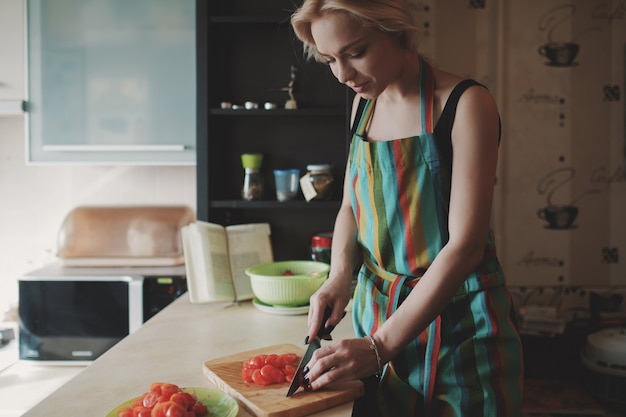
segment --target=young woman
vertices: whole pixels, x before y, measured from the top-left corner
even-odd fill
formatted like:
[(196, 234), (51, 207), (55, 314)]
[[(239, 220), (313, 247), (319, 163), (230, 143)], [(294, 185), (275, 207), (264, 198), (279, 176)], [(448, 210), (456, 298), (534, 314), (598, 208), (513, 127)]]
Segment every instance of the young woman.
[[(340, 341), (317, 350), (306, 369), (307, 389), (316, 390), (336, 381), (364, 379), (375, 375), (375, 407), (355, 407), (355, 415), (414, 416), (519, 416), (523, 381), (521, 343), (513, 318), (512, 304), (496, 254), (490, 223), (500, 132), (498, 109), (490, 93), (482, 85), (432, 67), (417, 51), (414, 23), (406, 0), (305, 0), (290, 21), (308, 56), (327, 64), (337, 80), (356, 91), (352, 114), (353, 136), (346, 170), (343, 201), (336, 220), (333, 238), (331, 269), (328, 280), (310, 300), (309, 337), (313, 337), (328, 306), (334, 311), (325, 325), (336, 325), (353, 295), (353, 321), (357, 338)], [(355, 293), (350, 291), (354, 268), (360, 265)]]

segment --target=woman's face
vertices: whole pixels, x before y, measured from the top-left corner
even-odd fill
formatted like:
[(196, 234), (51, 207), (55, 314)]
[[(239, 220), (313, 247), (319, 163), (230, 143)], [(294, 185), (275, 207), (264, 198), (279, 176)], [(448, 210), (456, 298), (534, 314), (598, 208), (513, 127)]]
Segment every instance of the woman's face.
[(405, 52), (394, 37), (380, 31), (367, 29), (348, 16), (342, 13), (328, 13), (312, 22), (311, 31), (318, 51), (326, 60), (332, 72), (338, 81), (350, 87), (358, 94), (369, 99), (377, 97), (391, 84), (398, 79), (403, 61)]

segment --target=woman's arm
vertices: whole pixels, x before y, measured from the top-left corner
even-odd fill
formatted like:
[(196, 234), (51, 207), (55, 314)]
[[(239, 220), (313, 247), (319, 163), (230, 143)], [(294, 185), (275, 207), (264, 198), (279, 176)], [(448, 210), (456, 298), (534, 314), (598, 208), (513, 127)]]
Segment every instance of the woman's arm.
[[(350, 181), (350, 164), (347, 160), (345, 171), (342, 202), (335, 221), (331, 252), (331, 267), (328, 280), (324, 284), (310, 299), (310, 309), (308, 319), (309, 332), (308, 337), (313, 338), (317, 329), (319, 329), (325, 308), (329, 306), (334, 311), (328, 320), (327, 325), (334, 326), (340, 322), (344, 315), (344, 310), (351, 297), (351, 287), (354, 270), (362, 259), (361, 252), (357, 243), (357, 229), (352, 207), (350, 195), (351, 186)], [(360, 97), (356, 95), (353, 101), (351, 116), (351, 126), (354, 121), (356, 111)]]
[(320, 326), (324, 311), (326, 307), (331, 307), (333, 311), (327, 322), (327, 326), (336, 326), (344, 316), (344, 310), (351, 297), (351, 286), (354, 269), (362, 259), (356, 238), (357, 230), (350, 200), (349, 185), (349, 163), (348, 161), (344, 182), (344, 190), (342, 202), (336, 218), (333, 235), (331, 254), (331, 266), (328, 279), (323, 285), (310, 299), (310, 309), (308, 319), (309, 331), (308, 338), (313, 338)]

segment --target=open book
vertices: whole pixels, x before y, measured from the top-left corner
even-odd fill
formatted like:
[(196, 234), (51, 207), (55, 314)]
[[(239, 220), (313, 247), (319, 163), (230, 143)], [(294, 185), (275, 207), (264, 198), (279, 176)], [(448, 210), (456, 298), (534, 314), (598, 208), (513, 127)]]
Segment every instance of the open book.
[(187, 279), (188, 292), (191, 303), (201, 303), (244, 300), (253, 298), (250, 280), (245, 271), (249, 267), (259, 264), (273, 262), (273, 255), (270, 238), (270, 227), (268, 223), (259, 223), (225, 226), (201, 221), (197, 221), (182, 228), (181, 232)]

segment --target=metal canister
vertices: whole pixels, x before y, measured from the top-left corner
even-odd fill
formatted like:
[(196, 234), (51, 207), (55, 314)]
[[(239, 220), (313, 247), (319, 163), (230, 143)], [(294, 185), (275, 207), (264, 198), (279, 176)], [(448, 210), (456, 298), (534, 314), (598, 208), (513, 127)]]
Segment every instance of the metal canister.
[(311, 260), (316, 261), (322, 262), (330, 264), (331, 258), (331, 252), (332, 240), (333, 232), (326, 232), (314, 235), (311, 239), (310, 250), (310, 254)]

